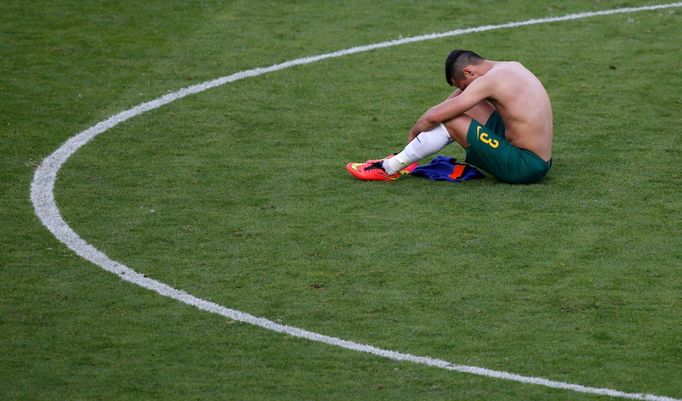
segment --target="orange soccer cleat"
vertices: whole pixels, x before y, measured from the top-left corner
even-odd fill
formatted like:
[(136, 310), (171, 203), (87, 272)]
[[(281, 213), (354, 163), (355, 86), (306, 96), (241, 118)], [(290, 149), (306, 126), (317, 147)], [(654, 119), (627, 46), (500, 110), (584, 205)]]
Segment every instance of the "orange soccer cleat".
[(400, 170), (400, 174), (409, 174), (413, 172), (418, 166), (418, 161), (417, 163), (416, 161), (411, 164)]

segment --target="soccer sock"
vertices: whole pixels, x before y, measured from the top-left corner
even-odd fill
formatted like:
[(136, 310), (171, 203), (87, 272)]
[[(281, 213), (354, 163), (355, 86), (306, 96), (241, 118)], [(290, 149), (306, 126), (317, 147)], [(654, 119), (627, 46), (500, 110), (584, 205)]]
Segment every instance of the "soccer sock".
[(452, 141), (445, 127), (442, 124), (429, 131), (422, 132), (405, 147), (403, 151), (391, 158), (383, 160), (382, 168), (389, 174), (394, 174), (410, 164), (418, 160), (435, 153), (441, 149)]

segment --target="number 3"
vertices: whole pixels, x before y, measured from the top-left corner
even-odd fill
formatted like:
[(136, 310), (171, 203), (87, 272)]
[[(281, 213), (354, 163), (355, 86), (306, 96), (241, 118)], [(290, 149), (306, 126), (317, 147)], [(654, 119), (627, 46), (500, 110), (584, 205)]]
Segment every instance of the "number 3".
[(499, 146), (499, 142), (498, 140), (489, 138), (488, 134), (484, 132), (481, 132), (482, 127), (478, 126), (477, 129), (477, 135), (480, 141), (486, 144), (487, 144), (494, 149), (498, 148)]

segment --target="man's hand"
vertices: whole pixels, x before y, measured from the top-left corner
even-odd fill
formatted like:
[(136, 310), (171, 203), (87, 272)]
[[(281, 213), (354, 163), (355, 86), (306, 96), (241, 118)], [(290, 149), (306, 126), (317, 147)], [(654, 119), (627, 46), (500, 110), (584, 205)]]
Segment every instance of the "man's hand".
[[(430, 123), (427, 115), (428, 110), (417, 122), (408, 135), (408, 143), (412, 141), (417, 136), (422, 132), (427, 131), (433, 128), (441, 122), (439, 121), (433, 122), (432, 120)], [(462, 89), (455, 89), (445, 100), (454, 98), (458, 96), (462, 93)]]

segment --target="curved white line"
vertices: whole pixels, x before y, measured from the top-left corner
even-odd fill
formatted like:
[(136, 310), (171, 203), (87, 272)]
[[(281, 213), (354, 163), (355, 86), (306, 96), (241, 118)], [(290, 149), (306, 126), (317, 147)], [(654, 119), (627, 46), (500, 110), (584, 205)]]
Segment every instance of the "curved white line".
[(239, 80), (327, 59), (403, 44), (486, 31), (609, 15), (682, 7), (682, 2), (580, 13), (569, 15), (463, 29), (406, 38), (347, 49), (315, 56), (296, 59), (268, 67), (251, 69), (181, 89), (117, 114), (85, 130), (71, 138), (43, 161), (36, 171), (31, 186), (31, 198), (36, 214), (45, 226), (55, 237), (78, 255), (127, 281), (205, 311), (281, 333), (356, 351), (364, 352), (398, 361), (406, 361), (448, 370), (584, 393), (639, 400), (662, 401), (682, 401), (678, 399), (650, 394), (630, 393), (604, 388), (598, 388), (470, 366), (454, 364), (448, 361), (393, 351), (324, 335), (291, 326), (284, 325), (210, 302), (147, 277), (110, 258), (80, 237), (63, 219), (54, 197), (54, 188), (58, 171), (71, 155), (98, 135), (129, 119), (187, 96)]

